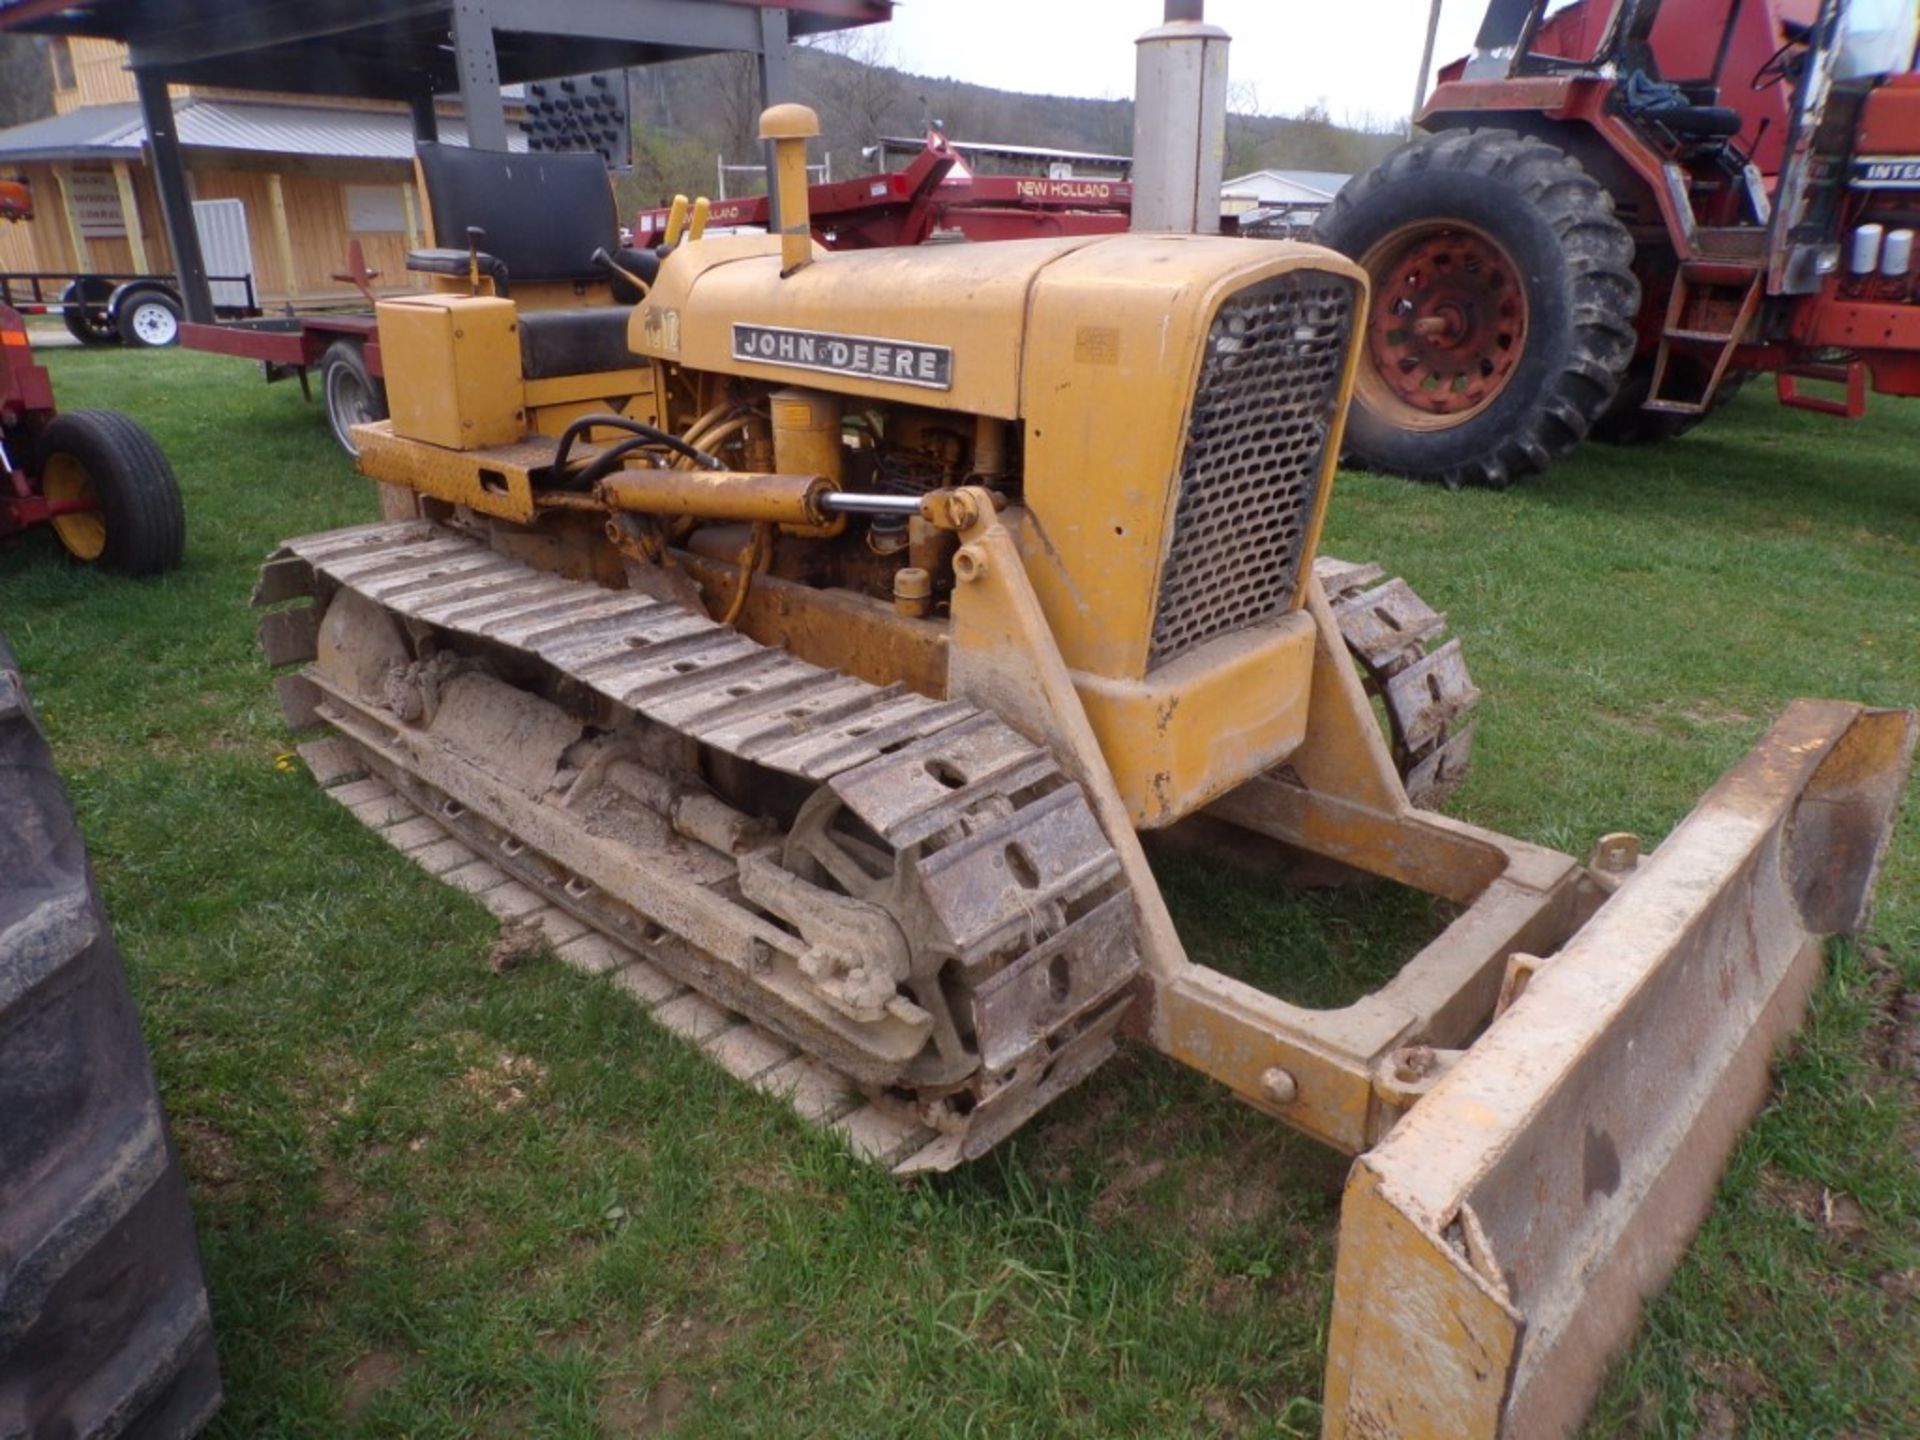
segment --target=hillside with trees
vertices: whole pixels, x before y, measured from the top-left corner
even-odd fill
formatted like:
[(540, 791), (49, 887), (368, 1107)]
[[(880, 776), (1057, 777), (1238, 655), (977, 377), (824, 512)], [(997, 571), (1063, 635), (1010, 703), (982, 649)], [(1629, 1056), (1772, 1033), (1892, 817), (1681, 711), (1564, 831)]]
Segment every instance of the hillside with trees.
[[(793, 76), (798, 96), (820, 113), (824, 132), (814, 160), (830, 156), (835, 178), (868, 173), (876, 166), (861, 153), (883, 135), (917, 135), (935, 123), (956, 140), (1124, 154), (1132, 149), (1133, 101), (1025, 94), (950, 79), (913, 75), (890, 65), (882, 31), (852, 31), (792, 50)], [(622, 200), (629, 205), (652, 205), (676, 193), (712, 194), (718, 154), (732, 163), (758, 164), (757, 126), (759, 99), (755, 61), (749, 56), (723, 55), (633, 70), (630, 75), (636, 133), (635, 172), (622, 180)], [(1230, 100), (1227, 169), (1229, 176), (1267, 167), (1359, 172), (1401, 140), (1399, 127), (1359, 128), (1338, 124), (1318, 105), (1292, 117), (1256, 113), (1255, 96), (1236, 86)]]

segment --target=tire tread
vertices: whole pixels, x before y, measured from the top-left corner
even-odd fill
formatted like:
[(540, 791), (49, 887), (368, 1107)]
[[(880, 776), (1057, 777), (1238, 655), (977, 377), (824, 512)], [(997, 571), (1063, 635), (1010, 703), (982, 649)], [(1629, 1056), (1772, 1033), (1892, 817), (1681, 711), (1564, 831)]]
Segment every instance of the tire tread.
[(185, 1440), (198, 1432), (219, 1406), (220, 1384), (204, 1278), (180, 1166), (171, 1145), (128, 985), (67, 799), (4, 638), (0, 640), (0, 765), (12, 779), (0, 791), (0, 955), (0, 1269), (0, 1430), (9, 1435)]
[(106, 544), (98, 563), (105, 569), (133, 576), (152, 575), (178, 566), (186, 544), (184, 507), (177, 480), (164, 452), (146, 429), (121, 411), (85, 409), (60, 413), (48, 426), (39, 445), (42, 457), (59, 451), (71, 454), (84, 465), (95, 488), (107, 527)]
[(1635, 349), (1640, 287), (1633, 270), (1634, 242), (1614, 213), (1611, 195), (1565, 151), (1543, 140), (1494, 126), (1443, 130), (1408, 142), (1338, 193), (1316, 226), (1315, 239), (1353, 257), (1365, 251), (1372, 237), (1360, 234), (1357, 216), (1363, 206), (1404, 183), (1442, 171), (1506, 186), (1554, 232), (1565, 260), (1573, 341), (1539, 400), (1477, 454), (1465, 461), (1420, 468), (1368, 453), (1350, 426), (1349, 445), (1359, 463), (1456, 487), (1467, 485), (1502, 488), (1518, 479), (1539, 474), (1578, 445), (1607, 408)]

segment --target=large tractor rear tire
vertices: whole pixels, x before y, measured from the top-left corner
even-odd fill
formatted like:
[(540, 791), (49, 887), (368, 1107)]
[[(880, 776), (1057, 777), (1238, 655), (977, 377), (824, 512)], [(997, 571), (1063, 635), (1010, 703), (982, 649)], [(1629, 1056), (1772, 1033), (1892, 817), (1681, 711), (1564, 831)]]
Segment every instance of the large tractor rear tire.
[(1647, 446), (1678, 439), (1712, 418), (1731, 402), (1751, 377), (1751, 372), (1729, 373), (1722, 380), (1706, 412), (1698, 414), (1677, 414), (1643, 409), (1650, 387), (1655, 359), (1650, 355), (1637, 358), (1627, 370), (1613, 404), (1595, 420), (1589, 435), (1594, 439), (1615, 446)]
[(116, 411), (83, 410), (60, 413), (47, 427), (37, 447), (42, 491), (49, 499), (91, 499), (97, 508), (54, 517), (52, 523), (58, 538), (76, 560), (130, 576), (152, 575), (178, 566), (183, 556), (185, 531), (184, 508), (178, 484), (165, 455), (147, 431), (130, 417)]
[(1359, 261), (1372, 277), (1373, 296), (1346, 435), (1351, 458), (1364, 467), (1446, 484), (1500, 487), (1543, 470), (1578, 444), (1611, 401), (1635, 348), (1634, 320), (1640, 301), (1632, 237), (1614, 216), (1609, 194), (1566, 153), (1550, 144), (1506, 130), (1466, 129), (1425, 136), (1403, 146), (1343, 190), (1316, 225), (1315, 239)]
[(168, 1134), (130, 992), (65, 793), (5, 640), (0, 639), (0, 1436), (185, 1438), (196, 1433), (219, 1404), (220, 1388), (206, 1289), (184, 1180)]

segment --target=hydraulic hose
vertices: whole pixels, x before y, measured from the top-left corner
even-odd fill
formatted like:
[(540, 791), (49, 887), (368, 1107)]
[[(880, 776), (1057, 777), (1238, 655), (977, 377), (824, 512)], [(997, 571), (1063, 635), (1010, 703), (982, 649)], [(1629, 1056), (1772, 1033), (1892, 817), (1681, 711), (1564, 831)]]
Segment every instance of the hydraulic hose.
[(687, 442), (665, 430), (615, 413), (583, 416), (569, 424), (561, 434), (555, 453), (553, 469), (558, 476), (564, 477), (572, 446), (578, 438), (595, 428), (609, 428), (627, 431), (645, 443), (661, 445), (682, 455), (707, 469), (719, 470), (727, 467), (718, 457)]

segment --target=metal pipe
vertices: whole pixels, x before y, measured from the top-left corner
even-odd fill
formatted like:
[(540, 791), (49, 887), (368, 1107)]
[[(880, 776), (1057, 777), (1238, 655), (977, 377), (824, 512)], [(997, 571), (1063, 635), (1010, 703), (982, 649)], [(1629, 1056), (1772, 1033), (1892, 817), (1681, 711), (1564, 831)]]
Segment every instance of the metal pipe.
[(1229, 37), (1223, 29), (1205, 23), (1201, 4), (1169, 3), (1166, 23), (1141, 35), (1136, 43), (1136, 84), (1131, 231), (1217, 234), (1220, 228), (1221, 188), (1225, 165)]
[(1416, 84), (1413, 105), (1407, 121), (1407, 138), (1412, 139), (1417, 126), (1418, 119), (1425, 102), (1443, 0), (1432, 0)]
[(916, 516), (922, 512), (922, 500), (918, 496), (837, 491), (830, 491), (819, 497), (820, 508), (829, 513), (899, 516)]
[[(755, 417), (750, 414), (744, 413), (726, 419), (702, 432), (698, 441), (689, 441), (701, 450), (712, 452), (735, 435), (750, 428)], [(681, 463), (684, 457), (677, 457), (674, 463), (686, 469)]]
[(810, 220), (806, 153), (808, 140), (821, 134), (817, 114), (807, 106), (789, 103), (772, 106), (761, 116), (760, 139), (773, 145), (775, 153), (775, 171), (769, 191), (777, 208), (777, 228), (782, 244), (782, 277), (789, 276), (813, 261), (813, 241)]

